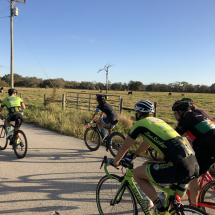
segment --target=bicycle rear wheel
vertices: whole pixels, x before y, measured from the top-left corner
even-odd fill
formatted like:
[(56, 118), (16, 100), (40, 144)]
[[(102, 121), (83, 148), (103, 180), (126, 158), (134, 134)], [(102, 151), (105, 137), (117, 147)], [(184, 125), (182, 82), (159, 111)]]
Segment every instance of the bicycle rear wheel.
[(87, 128), (84, 135), (84, 140), (86, 145), (89, 150), (94, 151), (98, 150), (98, 147), (99, 149), (101, 143), (100, 139), (100, 135), (97, 129), (95, 128), (90, 128), (92, 129)]
[(108, 142), (110, 153), (111, 153), (113, 157), (115, 157), (119, 149), (122, 145), (125, 139), (124, 135), (118, 132), (115, 132), (111, 134), (109, 138), (109, 142)]
[(7, 146), (8, 143), (8, 139), (6, 139), (6, 130), (4, 125), (0, 125), (0, 150), (5, 150)]
[[(199, 196), (199, 201), (200, 203), (211, 204), (209, 203), (213, 204), (215, 203), (215, 180), (211, 182), (206, 184), (202, 189)], [(209, 214), (215, 214), (215, 210), (213, 209), (212, 209), (205, 207), (201, 207), (201, 211), (202, 210), (208, 213)], [(214, 204), (213, 206), (215, 206)]]
[[(207, 213), (197, 208), (190, 206), (185, 206), (187, 205), (183, 206), (180, 208), (179, 207), (179, 211), (180, 215), (207, 215)], [(172, 209), (169, 211), (170, 215), (177, 215), (177, 213), (175, 209)]]
[(96, 199), (97, 205), (99, 212), (101, 215), (114, 214), (121, 214), (136, 215), (138, 214), (136, 200), (130, 186), (126, 186), (125, 190), (120, 201), (116, 203), (113, 205), (111, 205), (111, 202), (115, 196), (120, 186), (121, 182), (119, 182), (120, 177), (113, 174), (110, 174), (114, 177), (112, 178), (107, 177), (109, 176), (104, 176), (99, 182), (97, 186), (96, 193)]
[(13, 148), (14, 152), (19, 159), (24, 158), (26, 156), (27, 150), (27, 139), (23, 131), (22, 130), (19, 130), (15, 131), (15, 132), (13, 136)]

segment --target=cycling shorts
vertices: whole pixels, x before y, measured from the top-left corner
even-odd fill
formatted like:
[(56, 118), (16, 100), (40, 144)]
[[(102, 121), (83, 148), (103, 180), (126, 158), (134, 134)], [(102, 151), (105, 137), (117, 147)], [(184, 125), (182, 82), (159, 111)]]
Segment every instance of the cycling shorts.
[(104, 124), (109, 124), (111, 128), (114, 128), (118, 121), (118, 117), (110, 117), (106, 116), (106, 117), (100, 119), (100, 121)]
[(15, 121), (15, 127), (19, 128), (21, 126), (23, 119), (23, 113), (17, 112), (19, 113), (16, 113), (10, 116), (8, 116), (7, 120), (8, 122), (13, 121)]
[(177, 163), (176, 164), (170, 161), (166, 163), (148, 164), (146, 164), (146, 173), (150, 180), (151, 181), (158, 183), (176, 183), (186, 181), (191, 179), (189, 178), (197, 177), (199, 173), (199, 166), (197, 162), (196, 158), (194, 155), (190, 155), (182, 160), (181, 162)]
[(206, 172), (208, 171), (212, 164), (213, 165), (215, 162), (215, 150), (205, 149), (200, 149), (195, 152), (196, 158), (200, 168), (199, 175), (200, 176)]

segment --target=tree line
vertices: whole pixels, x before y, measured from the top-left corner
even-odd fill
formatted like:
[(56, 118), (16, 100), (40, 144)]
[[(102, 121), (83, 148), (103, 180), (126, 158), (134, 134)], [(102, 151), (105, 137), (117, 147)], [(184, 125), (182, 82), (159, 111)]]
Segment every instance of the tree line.
[[(120, 82), (112, 83), (109, 82), (108, 87), (109, 90), (126, 91), (144, 91), (167, 92), (179, 92), (202, 93), (215, 93), (215, 83), (210, 86), (204, 85), (194, 85), (184, 81), (182, 82), (176, 82), (167, 84), (153, 83), (146, 85), (139, 81), (132, 81), (132, 80), (128, 83), (124, 83)], [(62, 78), (54, 79), (46, 79), (44, 80), (40, 78), (32, 77), (23, 77), (17, 74), (14, 74), (14, 87), (19, 87), (42, 88), (54, 88), (52, 87), (59, 88), (79, 89), (100, 90), (106, 90), (106, 84), (99, 82), (88, 82), (84, 81), (80, 82), (74, 81), (66, 81)], [(10, 74), (0, 77), (0, 87), (10, 87)]]

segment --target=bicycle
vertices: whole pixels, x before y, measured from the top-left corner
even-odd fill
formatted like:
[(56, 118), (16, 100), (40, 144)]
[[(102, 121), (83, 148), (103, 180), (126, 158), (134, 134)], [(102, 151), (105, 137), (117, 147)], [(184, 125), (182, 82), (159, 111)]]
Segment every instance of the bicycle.
[[(210, 208), (211, 209), (215, 210), (215, 185), (215, 181), (209, 172), (207, 172), (202, 175), (200, 183), (200, 190), (198, 198), (198, 207), (202, 210), (208, 213), (209, 213)], [(188, 198), (190, 202), (190, 191), (191, 190), (187, 189), (186, 193), (188, 197)], [(150, 152), (151, 157), (153, 158), (155, 163), (158, 163), (158, 161)], [(156, 150), (154, 150), (151, 146), (151, 152)], [(213, 215), (215, 212), (215, 211), (214, 211)]]
[[(89, 150), (94, 151), (98, 150), (101, 144), (101, 140), (102, 134), (96, 123), (96, 121), (93, 121), (92, 123), (84, 121), (87, 126), (87, 128), (84, 135), (84, 140), (86, 145)], [(109, 150), (113, 157), (115, 157), (117, 153), (117, 152), (123, 143), (125, 139), (124, 135), (118, 132), (113, 132), (112, 134), (107, 137), (104, 141), (105, 146), (107, 151)], [(105, 126), (104, 127), (105, 129), (109, 129), (109, 127)], [(88, 126), (88, 124), (96, 124), (94, 125)]]
[[(21, 130), (13, 130), (10, 132), (11, 134), (7, 139), (6, 137), (8, 133), (6, 128), (6, 124), (5, 123), (6, 117), (0, 117), (0, 119), (4, 120), (4, 124), (2, 125), (0, 125), (0, 150), (5, 150), (7, 147), (9, 141), (9, 145), (12, 145), (12, 149), (13, 149), (16, 156), (20, 159), (25, 157), (27, 152), (27, 139), (23, 131)], [(12, 124), (12, 122), (10, 125), (13, 127), (17, 126)]]
[[(106, 175), (101, 178), (97, 186), (96, 193), (96, 199), (98, 210), (101, 215), (110, 214), (131, 214), (138, 215), (137, 205), (137, 201), (142, 209), (145, 215), (152, 215), (151, 211), (148, 208), (135, 184), (132, 179), (133, 169), (133, 161), (127, 158), (123, 158), (120, 163), (121, 166), (127, 169), (126, 173), (121, 177), (114, 174), (110, 174), (107, 169), (108, 165), (112, 165), (105, 155), (102, 162), (101, 169), (104, 163), (104, 168)], [(195, 215), (206, 215), (207, 213), (195, 207), (182, 205), (180, 198), (175, 192), (176, 187), (174, 185), (169, 189), (162, 186), (156, 183), (150, 181), (151, 184), (167, 193), (167, 197), (164, 203), (165, 208), (169, 208), (170, 204), (173, 205), (173, 208), (169, 210), (170, 215)]]

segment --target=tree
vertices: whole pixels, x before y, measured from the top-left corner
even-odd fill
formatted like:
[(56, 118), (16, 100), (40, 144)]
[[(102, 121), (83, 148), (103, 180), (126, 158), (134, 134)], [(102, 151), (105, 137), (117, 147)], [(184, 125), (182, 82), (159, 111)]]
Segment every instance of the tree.
[(106, 93), (107, 95), (108, 87), (108, 71), (109, 67), (113, 66), (114, 65), (106, 64), (103, 69), (98, 69), (100, 70), (96, 73), (98, 73), (103, 70), (106, 71)]

